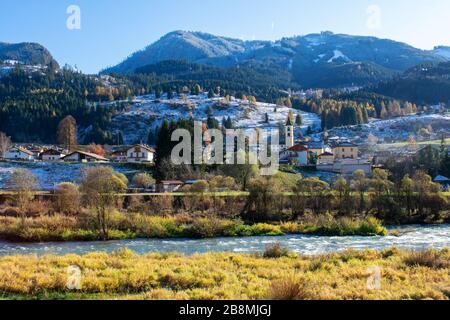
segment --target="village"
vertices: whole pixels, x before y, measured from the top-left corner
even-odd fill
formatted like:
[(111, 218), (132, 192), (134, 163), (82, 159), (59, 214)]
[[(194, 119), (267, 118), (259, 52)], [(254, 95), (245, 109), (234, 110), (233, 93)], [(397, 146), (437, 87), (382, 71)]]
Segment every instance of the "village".
[[(350, 178), (355, 171), (363, 171), (366, 176), (370, 177), (374, 168), (382, 168), (382, 160), (390, 154), (389, 152), (368, 150), (366, 144), (359, 145), (346, 138), (341, 138), (334, 136), (321, 139), (324, 135), (303, 136), (303, 132), (289, 116), (283, 128), (284, 138), (278, 148), (279, 152), (279, 162), (282, 171), (287, 167), (294, 168), (298, 173), (307, 170), (314, 174), (328, 173), (326, 180), (330, 183), (334, 182), (339, 176)], [(154, 165), (157, 154), (156, 148), (143, 144), (137, 144), (129, 146), (103, 146), (97, 145), (79, 146), (71, 150), (57, 145), (23, 144), (12, 144), (0, 159), (2, 161), (12, 163), (89, 164), (142, 165), (150, 171)], [(175, 192), (181, 190), (183, 186), (195, 184), (196, 180), (172, 180), (164, 181), (164, 180), (147, 187), (145, 192)], [(450, 186), (450, 178), (439, 175), (434, 178), (435, 182), (440, 184), (445, 192)], [(398, 155), (399, 159), (416, 154), (421, 148), (416, 148), (405, 154)], [(212, 152), (207, 141), (203, 147), (203, 153)]]

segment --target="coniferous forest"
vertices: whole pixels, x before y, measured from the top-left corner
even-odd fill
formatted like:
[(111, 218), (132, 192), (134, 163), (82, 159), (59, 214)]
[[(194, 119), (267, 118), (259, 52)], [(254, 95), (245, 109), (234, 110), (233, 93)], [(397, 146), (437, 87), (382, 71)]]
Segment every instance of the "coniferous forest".
[[(16, 141), (54, 142), (57, 125), (65, 116), (72, 115), (83, 130), (81, 143), (111, 143), (117, 140), (109, 129), (112, 116), (118, 111), (125, 107), (128, 100), (135, 96), (152, 93), (158, 98), (165, 92), (169, 98), (176, 93), (189, 93), (198, 94), (200, 90), (207, 90), (212, 95), (244, 97), (251, 96), (260, 101), (281, 103), (308, 112), (313, 112), (321, 116), (323, 129), (331, 129), (335, 127), (368, 123), (369, 117), (383, 119), (411, 114), (418, 111), (420, 107), (417, 103), (430, 103), (447, 99), (445, 89), (448, 84), (448, 65), (443, 63), (436, 66), (420, 66), (410, 69), (402, 76), (375, 86), (348, 93), (337, 89), (325, 90), (323, 98), (306, 100), (296, 98), (288, 99), (285, 90), (289, 88), (293, 91), (301, 89), (291, 78), (289, 74), (273, 65), (267, 66), (245, 64), (227, 68), (222, 68), (181, 61), (164, 61), (157, 64), (142, 67), (127, 75), (112, 74), (108, 75), (87, 75), (67, 69), (48, 66), (45, 72), (35, 72), (31, 74), (18, 68), (6, 76), (0, 78), (0, 130), (10, 136)], [(404, 86), (419, 88), (405, 92)]]

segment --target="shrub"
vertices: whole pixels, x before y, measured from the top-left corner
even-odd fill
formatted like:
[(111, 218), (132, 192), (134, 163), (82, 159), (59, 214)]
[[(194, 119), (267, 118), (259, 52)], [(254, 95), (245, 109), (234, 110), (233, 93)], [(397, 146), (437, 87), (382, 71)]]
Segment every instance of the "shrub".
[(150, 174), (146, 173), (137, 173), (132, 179), (132, 184), (133, 186), (138, 188), (147, 189), (149, 188), (157, 182), (155, 180)]
[(199, 194), (195, 195), (183, 196), (183, 203), (184, 207), (188, 212), (192, 212), (199, 211), (204, 212), (210, 210), (213, 206), (213, 199), (209, 196), (202, 194)]
[(221, 235), (221, 227), (220, 222), (214, 219), (200, 218), (201, 219), (196, 219), (192, 221), (190, 225), (186, 227), (185, 234), (190, 237), (199, 238), (210, 238)]
[(203, 180), (200, 180), (191, 185), (188, 191), (190, 192), (197, 193), (204, 193), (208, 191), (209, 185), (207, 181)]
[(290, 277), (284, 279), (273, 281), (269, 289), (268, 298), (270, 300), (280, 300), (285, 301), (300, 300), (304, 300), (311, 299), (311, 294), (308, 292), (307, 287), (304, 281), (294, 277)]
[(290, 252), (289, 250), (278, 243), (275, 244), (267, 245), (264, 252), (263, 257), (265, 258), (274, 259), (289, 256)]
[(280, 236), (284, 235), (284, 234), (279, 226), (272, 225), (268, 224), (259, 223), (252, 226), (250, 228), (252, 235), (257, 236)]
[(442, 257), (438, 252), (431, 250), (419, 252), (412, 252), (404, 259), (404, 263), (408, 266), (413, 267), (421, 266), (426, 267), (433, 269), (442, 269), (450, 267), (450, 260)]
[(287, 223), (282, 223), (280, 226), (282, 232), (288, 234), (299, 234), (303, 232), (303, 228), (302, 228), (301, 224), (294, 222), (285, 222)]
[(69, 183), (62, 183), (57, 186), (55, 192), (54, 209), (58, 212), (68, 214), (72, 214), (77, 212), (80, 208), (80, 201), (81, 197), (78, 188), (75, 184)]
[(379, 235), (384, 236), (388, 234), (387, 229), (383, 226), (379, 220), (371, 217), (366, 220), (362, 219), (352, 219), (346, 218), (336, 219), (331, 216), (323, 216), (313, 219), (304, 226), (304, 232), (307, 233), (325, 236), (375, 236)]
[(153, 214), (159, 214), (172, 213), (174, 205), (174, 200), (173, 196), (169, 195), (165, 195), (161, 196), (158, 196), (150, 197), (149, 205), (149, 212)]
[(369, 235), (374, 236), (379, 235), (384, 236), (388, 235), (388, 230), (383, 226), (379, 220), (373, 217), (369, 217), (367, 220), (360, 222), (358, 233), (358, 235), (363, 235), (361, 236)]
[(27, 204), (25, 209), (28, 217), (34, 217), (43, 216), (49, 214), (52, 208), (51, 203), (47, 202), (49, 201), (34, 200), (32, 201), (31, 201)]
[(130, 212), (134, 213), (141, 212), (145, 212), (146, 210), (146, 204), (145, 200), (143, 196), (135, 195), (131, 196), (130, 196), (126, 199), (128, 200), (127, 207), (127, 211)]
[(139, 215), (134, 215), (131, 219), (131, 228), (136, 231), (138, 235), (142, 237), (153, 238), (167, 238), (180, 237), (183, 233), (182, 228), (174, 218), (156, 217), (147, 216)]

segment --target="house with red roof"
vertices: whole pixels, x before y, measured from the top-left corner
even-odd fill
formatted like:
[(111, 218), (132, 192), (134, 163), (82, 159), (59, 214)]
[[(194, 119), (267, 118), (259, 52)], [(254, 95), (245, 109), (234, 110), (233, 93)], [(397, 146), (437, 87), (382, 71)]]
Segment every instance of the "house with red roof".
[(290, 162), (290, 163), (294, 163), (301, 166), (308, 165), (308, 148), (305, 146), (301, 144), (297, 144), (293, 146), (292, 147), (285, 150), (281, 151), (280, 156), (280, 160), (286, 160)]

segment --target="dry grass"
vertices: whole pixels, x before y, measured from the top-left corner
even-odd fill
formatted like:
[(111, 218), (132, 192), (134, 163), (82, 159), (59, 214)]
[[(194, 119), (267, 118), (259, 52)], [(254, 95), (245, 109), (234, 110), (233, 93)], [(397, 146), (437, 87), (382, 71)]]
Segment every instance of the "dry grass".
[[(406, 260), (412, 253), (398, 250), (374, 251), (351, 251), (314, 257), (307, 257), (291, 255), (277, 259), (266, 259), (259, 255), (247, 255), (228, 253), (210, 253), (201, 255), (185, 256), (177, 254), (150, 254), (139, 256), (127, 250), (122, 250), (113, 254), (101, 253), (93, 253), (82, 256), (74, 255), (62, 256), (16, 256), (0, 258), (0, 298), (53, 299), (226, 299), (318, 299), (386, 299), (390, 300), (405, 299), (449, 299), (448, 288), (450, 281), (449, 268), (438, 268), (425, 266), (409, 265)], [(81, 269), (81, 290), (73, 291), (66, 288), (68, 277), (67, 267), (76, 265)], [(373, 266), (378, 266), (381, 270), (381, 290), (368, 290), (367, 283)], [(450, 249), (435, 252), (436, 257), (443, 261), (450, 261)]]
[[(156, 238), (203, 238), (249, 236), (279, 236), (290, 233), (322, 234), (339, 236), (350, 235), (362, 235), (371, 236), (376, 234), (384, 235), (386, 230), (379, 221), (370, 218), (366, 220), (351, 220), (326, 218), (318, 221), (316, 226), (311, 221), (306, 224), (296, 222), (284, 223), (279, 225), (263, 223), (248, 225), (237, 219), (223, 219), (215, 217), (205, 217), (186, 214), (159, 216), (154, 216), (135, 213), (125, 213), (114, 210), (108, 213), (109, 239)], [(101, 239), (97, 226), (98, 222), (95, 214), (86, 209), (79, 213), (70, 215), (64, 215), (60, 214), (29, 217), (24, 221), (18, 217), (10, 216), (0, 216), (0, 239), (20, 242), (66, 241), (80, 241), (85, 240), (92, 241)]]
[(293, 276), (291, 277), (274, 281), (272, 283), (269, 290), (268, 297), (266, 297), (270, 300), (280, 300), (284, 301), (301, 300), (307, 300), (311, 298), (311, 294), (308, 292), (307, 287), (304, 281)]
[(413, 252), (408, 255), (404, 260), (405, 264), (412, 267), (416, 267), (420, 266), (425, 267), (437, 269), (446, 269), (450, 268), (450, 260), (448, 258), (440, 256), (439, 252), (432, 250), (426, 250), (428, 251), (417, 252)]

